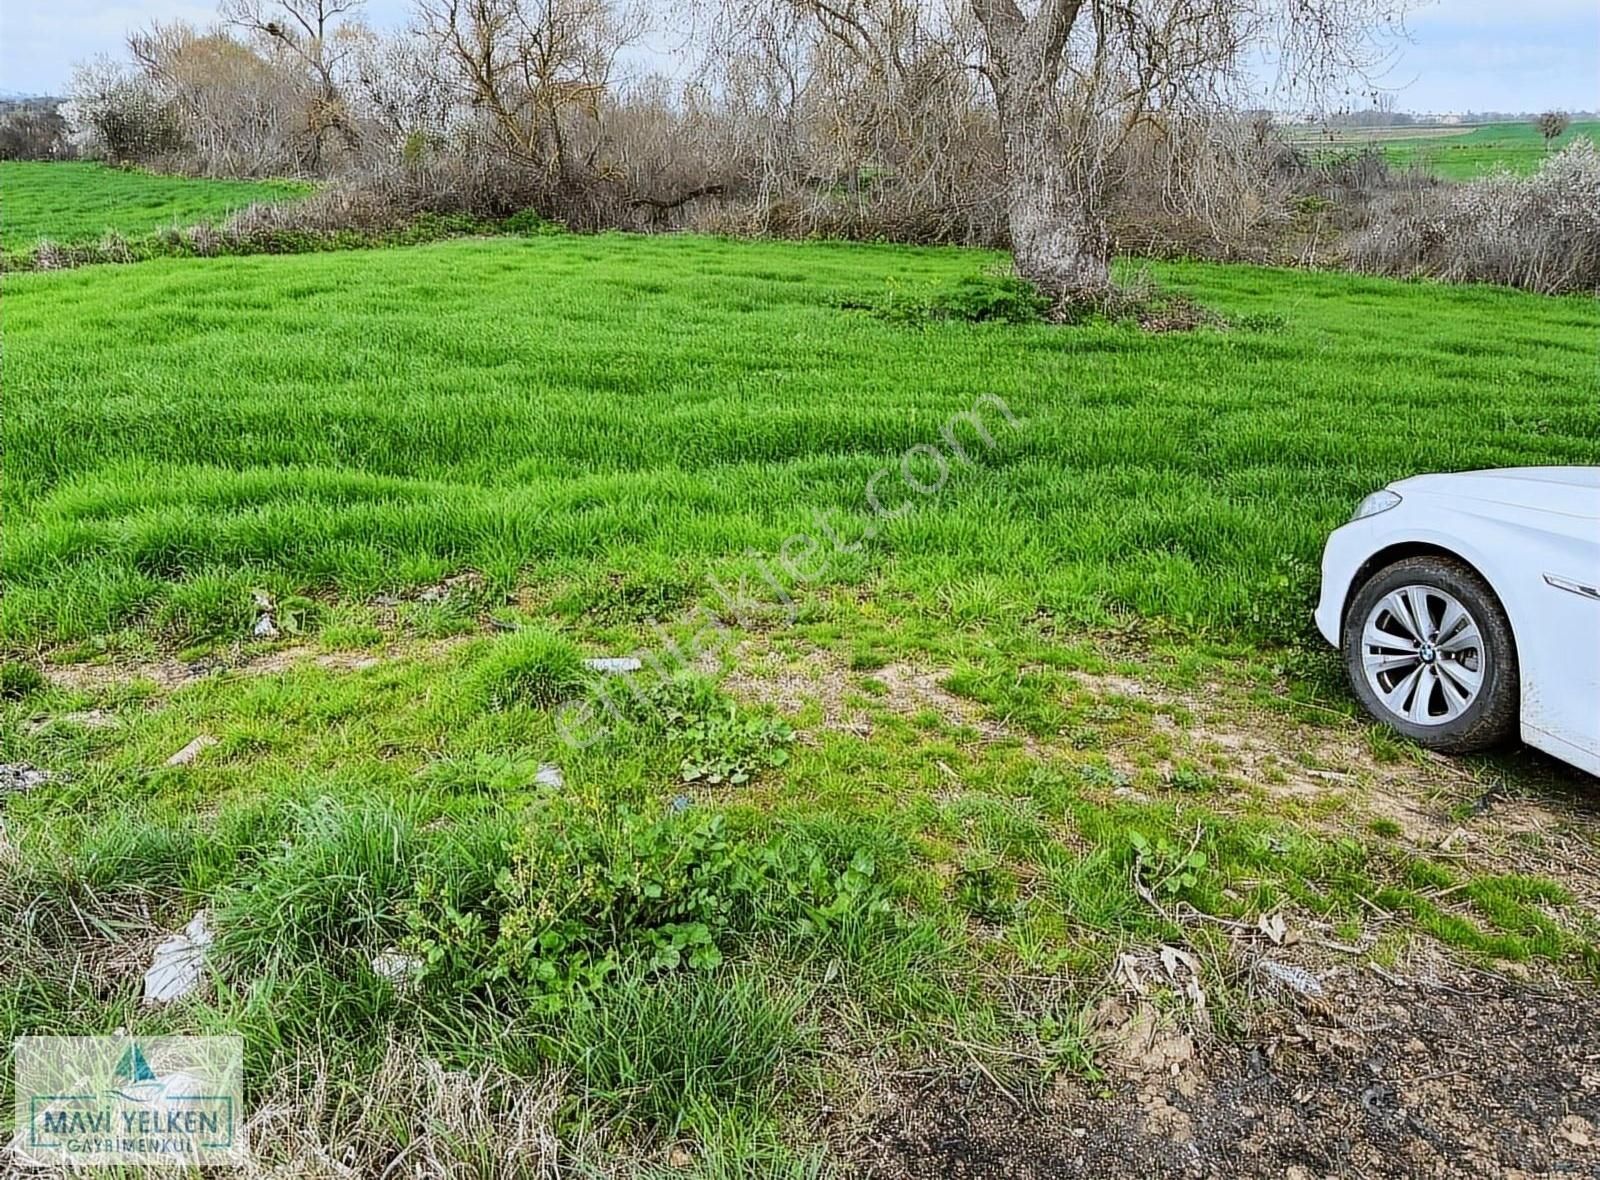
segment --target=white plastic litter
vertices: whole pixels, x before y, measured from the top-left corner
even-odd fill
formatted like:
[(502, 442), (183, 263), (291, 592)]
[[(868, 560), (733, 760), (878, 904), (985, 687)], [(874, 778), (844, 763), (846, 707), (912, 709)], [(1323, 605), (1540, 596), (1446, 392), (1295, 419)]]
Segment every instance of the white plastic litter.
[(1274, 982), (1307, 996), (1320, 996), (1323, 992), (1323, 985), (1317, 977), (1304, 969), (1288, 964), (1281, 963), (1269, 958), (1263, 958), (1257, 963), (1258, 968)]
[(149, 1004), (163, 1004), (179, 999), (195, 990), (202, 978), (206, 948), (213, 942), (213, 936), (207, 925), (209, 915), (203, 909), (195, 915), (181, 933), (171, 935), (156, 947), (151, 968), (145, 974), (144, 1003)]
[(585, 662), (588, 667), (598, 672), (613, 674), (629, 673), (639, 670), (642, 666), (641, 660), (633, 657), (602, 657), (587, 659)]
[(2, 763), (0, 767), (0, 795), (27, 792), (45, 784), (56, 777), (52, 772), (40, 769), (27, 763)]
[(270, 594), (266, 590), (258, 589), (252, 592), (257, 616), (252, 629), (253, 635), (258, 638), (275, 639), (280, 637), (280, 632), (275, 620), (275, 605)]
[(175, 753), (167, 760), (166, 765), (170, 767), (186, 765), (194, 761), (202, 751), (218, 743), (218, 739), (208, 734), (200, 734), (184, 747)]
[(407, 983), (414, 979), (422, 964), (422, 960), (391, 947), (380, 952), (371, 960), (371, 967), (375, 974), (397, 986)]
[(545, 787), (560, 788), (565, 785), (564, 772), (559, 765), (548, 763), (542, 763), (538, 768), (534, 780), (536, 785)]

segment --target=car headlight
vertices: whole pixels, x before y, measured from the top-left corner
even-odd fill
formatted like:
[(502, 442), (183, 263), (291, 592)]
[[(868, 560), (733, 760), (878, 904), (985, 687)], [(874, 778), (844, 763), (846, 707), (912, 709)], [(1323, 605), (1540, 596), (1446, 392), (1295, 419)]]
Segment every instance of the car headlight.
[(1402, 497), (1391, 490), (1385, 489), (1366, 496), (1356, 507), (1351, 517), (1352, 522), (1390, 510), (1401, 503)]

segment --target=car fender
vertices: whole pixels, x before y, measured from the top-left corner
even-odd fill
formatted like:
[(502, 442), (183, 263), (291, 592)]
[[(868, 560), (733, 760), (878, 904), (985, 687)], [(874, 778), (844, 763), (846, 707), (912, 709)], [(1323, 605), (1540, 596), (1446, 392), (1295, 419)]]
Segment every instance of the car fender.
[[(1340, 626), (1351, 597), (1357, 592), (1356, 577), (1376, 555), (1386, 550), (1410, 546), (1421, 546), (1451, 554), (1472, 567), (1487, 581), (1498, 597), (1511, 623), (1513, 635), (1520, 649), (1526, 623), (1527, 595), (1506, 592), (1502, 587), (1511, 582), (1506, 567), (1506, 554), (1463, 536), (1460, 531), (1450, 531), (1405, 521), (1400, 527), (1390, 527), (1368, 536), (1365, 556), (1347, 571), (1340, 599)], [(1499, 522), (1478, 518), (1477, 525), (1479, 532), (1486, 529), (1509, 536), (1512, 532)]]

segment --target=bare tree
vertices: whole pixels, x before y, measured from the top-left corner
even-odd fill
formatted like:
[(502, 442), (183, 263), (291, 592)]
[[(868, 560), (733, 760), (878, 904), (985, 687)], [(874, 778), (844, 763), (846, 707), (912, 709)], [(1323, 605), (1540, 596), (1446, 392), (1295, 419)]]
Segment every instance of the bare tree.
[(364, 5), (364, 0), (222, 0), (220, 11), (229, 23), (269, 40), (296, 59), (314, 80), (315, 92), (306, 109), (306, 128), (310, 141), (309, 165), (313, 171), (322, 171), (327, 135), (338, 130), (352, 145), (356, 136), (346, 116), (339, 78), (340, 67), (357, 46), (352, 34), (360, 23), (350, 17)]
[(455, 98), (429, 41), (413, 33), (382, 35), (367, 31), (358, 40), (350, 71), (351, 80), (347, 87), (356, 118), (371, 130), (370, 139), (391, 159), (394, 154), (407, 163), (420, 163), (429, 148), (441, 145), (447, 140)]
[[(787, 0), (844, 50), (856, 69), (897, 87), (909, 76), (904, 48), (939, 43), (949, 69), (976, 71), (988, 83), (1003, 156), (1006, 219), (1018, 273), (1058, 299), (1094, 301), (1109, 289), (1110, 244), (1102, 205), (1108, 166), (1137, 127), (1161, 128), (1189, 114), (1214, 110), (1232, 97), (1248, 50), (1270, 43), (1296, 89), (1325, 88), (1375, 59), (1375, 31), (1398, 18), (1406, 0), (1034, 0), (954, 0), (958, 7), (946, 10), (940, 0)], [(749, 28), (764, 0), (726, 0), (715, 24), (720, 30)]]
[(1551, 110), (1540, 114), (1533, 122), (1533, 126), (1539, 131), (1547, 150), (1551, 142), (1562, 135), (1570, 126), (1570, 117), (1564, 112)]
[(544, 168), (555, 176), (566, 177), (597, 164), (593, 152), (575, 160), (567, 131), (573, 118), (597, 122), (618, 54), (641, 34), (644, 10), (603, 0), (417, 0), (421, 29), (472, 106), (488, 113), (502, 148), (520, 161)]
[(188, 164), (208, 173), (230, 175), (269, 175), (295, 170), (300, 164), (300, 131), (295, 114), (307, 104), (310, 83), (296, 62), (270, 43), (259, 50), (221, 31), (199, 32), (185, 23), (156, 23), (130, 33), (127, 43), (135, 64), (171, 105), (181, 127)]

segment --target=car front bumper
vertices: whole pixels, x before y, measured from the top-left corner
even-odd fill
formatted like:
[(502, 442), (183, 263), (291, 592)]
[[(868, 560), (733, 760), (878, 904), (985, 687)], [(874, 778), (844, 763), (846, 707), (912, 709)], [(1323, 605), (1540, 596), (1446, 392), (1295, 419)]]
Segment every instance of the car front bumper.
[(1321, 590), (1314, 617), (1318, 630), (1329, 643), (1337, 647), (1341, 645), (1343, 614), (1354, 577), (1362, 565), (1375, 552), (1369, 519), (1350, 522), (1331, 532), (1325, 545), (1321, 566)]

